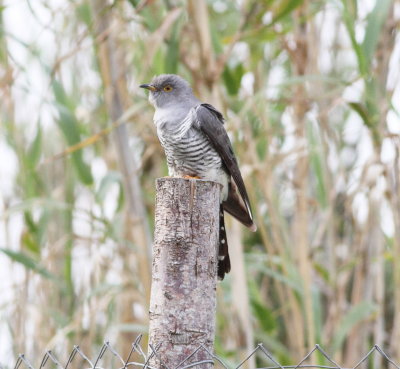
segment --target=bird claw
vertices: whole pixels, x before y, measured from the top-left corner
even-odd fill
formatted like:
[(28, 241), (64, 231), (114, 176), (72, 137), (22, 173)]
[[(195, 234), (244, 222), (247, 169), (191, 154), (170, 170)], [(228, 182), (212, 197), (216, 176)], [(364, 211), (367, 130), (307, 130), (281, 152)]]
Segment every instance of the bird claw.
[(200, 179), (200, 177), (196, 176), (184, 175), (183, 178), (188, 179)]

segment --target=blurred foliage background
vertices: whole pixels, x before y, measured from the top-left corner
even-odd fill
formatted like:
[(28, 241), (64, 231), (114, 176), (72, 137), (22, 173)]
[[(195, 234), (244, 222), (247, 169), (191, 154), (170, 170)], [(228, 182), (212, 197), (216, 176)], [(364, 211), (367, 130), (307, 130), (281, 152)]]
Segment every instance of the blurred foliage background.
[[(88, 354), (95, 353), (106, 337), (125, 355), (137, 334), (147, 332), (155, 179), (167, 174), (165, 159), (152, 122), (153, 109), (138, 86), (160, 73), (178, 73), (190, 81), (198, 97), (222, 110), (250, 194), (259, 231), (253, 235), (232, 219), (227, 225), (234, 270), (218, 287), (218, 304), (216, 352), (228, 362), (238, 362), (260, 341), (284, 364), (294, 363), (318, 342), (343, 366), (352, 366), (374, 344), (382, 345), (395, 360), (400, 361), (400, 138), (399, 36), (400, 2), (395, 0), (215, 0), (162, 1), (142, 0), (1, 0), (0, 57), (1, 132), (0, 141), (0, 362), (8, 368), (19, 351), (38, 359), (47, 347), (64, 357), (75, 342)], [(381, 368), (379, 358), (374, 359), (370, 367)], [(255, 363), (262, 367), (265, 363), (258, 357)]]

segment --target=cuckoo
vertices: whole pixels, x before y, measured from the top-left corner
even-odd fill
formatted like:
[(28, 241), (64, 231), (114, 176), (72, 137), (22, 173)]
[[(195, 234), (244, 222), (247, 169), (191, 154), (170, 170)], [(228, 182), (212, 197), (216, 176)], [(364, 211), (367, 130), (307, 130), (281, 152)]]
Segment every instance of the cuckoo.
[(178, 75), (168, 74), (155, 76), (150, 84), (143, 84), (139, 86), (150, 91), (149, 100), (155, 108), (154, 120), (158, 137), (166, 155), (169, 175), (175, 177), (193, 177), (217, 182), (221, 184), (220, 229), (218, 259), (218, 276), (221, 281), (231, 268), (224, 219), (224, 210), (253, 231), (257, 231), (253, 218), (249, 198), (244, 183), (230, 140), (224, 127), (224, 119), (221, 113), (210, 104), (203, 103), (195, 97), (189, 83)]

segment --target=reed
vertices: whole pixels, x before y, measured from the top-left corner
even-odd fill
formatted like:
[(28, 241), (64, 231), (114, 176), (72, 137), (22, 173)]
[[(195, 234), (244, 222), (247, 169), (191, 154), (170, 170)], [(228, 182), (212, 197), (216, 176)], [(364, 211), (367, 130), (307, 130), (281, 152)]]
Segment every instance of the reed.
[[(218, 1), (158, 2), (146, 0), (57, 2), (45, 0), (34, 2), (1, 2), (0, 58), (1, 151), (0, 174), (0, 261), (5, 278), (1, 278), (0, 287), (6, 293), (0, 298), (1, 332), (0, 357), (13, 358), (18, 351), (33, 355), (48, 347), (65, 353), (65, 346), (79, 343), (87, 353), (100, 347), (104, 337), (125, 343), (128, 351), (131, 338), (148, 331), (149, 259), (154, 213), (154, 179), (167, 174), (164, 155), (158, 142), (152, 120), (153, 111), (138, 86), (159, 73), (177, 73), (190, 80), (198, 96), (222, 109), (251, 198), (259, 230), (255, 235), (229, 221), (229, 236), (237, 266), (218, 288), (216, 352), (228, 361), (240, 361), (259, 340), (285, 365), (296, 362), (318, 342), (339, 362), (350, 368), (374, 342), (386, 348), (395, 361), (400, 361), (399, 337), (400, 325), (400, 224), (398, 66), (399, 19), (392, 0), (381, 0), (370, 6), (356, 0), (320, 2), (301, 0), (279, 1)], [(16, 14), (30, 22), (31, 31), (24, 31), (13, 20)], [(258, 356), (249, 366), (264, 364)], [(380, 368), (378, 358), (370, 365)]]

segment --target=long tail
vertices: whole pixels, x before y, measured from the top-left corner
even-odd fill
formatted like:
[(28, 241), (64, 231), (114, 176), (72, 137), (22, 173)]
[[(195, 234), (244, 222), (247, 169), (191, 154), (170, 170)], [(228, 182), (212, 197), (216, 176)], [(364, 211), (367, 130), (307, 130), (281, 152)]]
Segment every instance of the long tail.
[(220, 207), (220, 222), (219, 227), (220, 225), (219, 241), (218, 264), (218, 279), (223, 280), (226, 273), (229, 273), (231, 269), (230, 259), (228, 250), (228, 246), (225, 227), (224, 218), (224, 212), (222, 204)]

